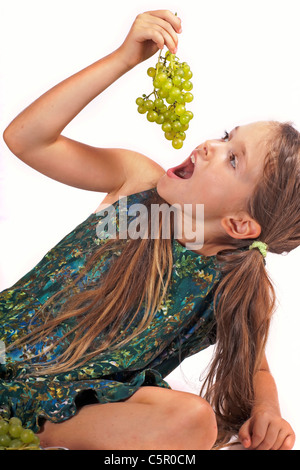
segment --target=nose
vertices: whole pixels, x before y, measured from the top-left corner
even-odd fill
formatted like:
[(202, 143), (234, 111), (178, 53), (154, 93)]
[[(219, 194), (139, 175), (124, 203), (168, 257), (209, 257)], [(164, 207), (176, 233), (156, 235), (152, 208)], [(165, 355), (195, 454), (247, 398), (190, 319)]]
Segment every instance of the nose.
[(212, 154), (212, 146), (210, 141), (205, 141), (204, 143), (200, 145), (197, 149), (200, 156), (203, 160), (208, 160), (211, 158)]

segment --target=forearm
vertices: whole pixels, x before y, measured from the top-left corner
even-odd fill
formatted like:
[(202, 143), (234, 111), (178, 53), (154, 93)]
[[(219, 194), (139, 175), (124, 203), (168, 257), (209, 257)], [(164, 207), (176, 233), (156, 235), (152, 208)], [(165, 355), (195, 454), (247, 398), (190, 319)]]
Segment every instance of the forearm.
[(275, 381), (269, 370), (263, 370), (258, 371), (255, 375), (254, 382), (254, 390), (255, 400), (254, 404), (253, 411), (255, 411), (260, 408), (272, 408), (272, 410), (280, 415), (280, 408), (277, 389)]
[(89, 66), (63, 81), (48, 91), (35, 101), (17, 116), (8, 127), (4, 134), (5, 140), (9, 141), (10, 145), (14, 147), (15, 152), (21, 154), (22, 152), (38, 146), (50, 144), (56, 140), (62, 131), (75, 116), (90, 102), (132, 67), (127, 64), (118, 48), (117, 50)]

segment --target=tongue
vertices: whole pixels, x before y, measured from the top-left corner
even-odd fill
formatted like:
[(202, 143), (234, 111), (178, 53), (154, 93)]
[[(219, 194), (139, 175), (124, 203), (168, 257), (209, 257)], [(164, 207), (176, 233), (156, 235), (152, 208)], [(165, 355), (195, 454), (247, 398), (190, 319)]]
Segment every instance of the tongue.
[(175, 172), (176, 175), (181, 178), (185, 179), (189, 179), (193, 175), (194, 169), (194, 164), (190, 163), (188, 163), (185, 167), (177, 169)]
[(182, 170), (178, 170), (175, 172), (178, 177), (179, 175), (179, 177), (184, 179), (188, 179), (192, 176), (193, 172), (189, 171), (188, 171), (185, 169), (180, 169)]

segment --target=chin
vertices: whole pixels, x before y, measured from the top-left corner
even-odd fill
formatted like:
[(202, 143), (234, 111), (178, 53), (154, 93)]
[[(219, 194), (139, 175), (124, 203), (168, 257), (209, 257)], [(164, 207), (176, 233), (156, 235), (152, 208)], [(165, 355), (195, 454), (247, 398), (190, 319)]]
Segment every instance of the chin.
[(171, 198), (172, 200), (172, 196), (174, 192), (174, 188), (171, 188), (166, 173), (158, 180), (156, 188), (159, 195), (163, 199), (170, 204), (173, 202), (169, 199)]
[(157, 192), (161, 198), (169, 204), (169, 205), (180, 204), (178, 200), (180, 199), (180, 192), (178, 191), (178, 187), (170, 182), (170, 180), (167, 175), (163, 175), (160, 179), (157, 184)]

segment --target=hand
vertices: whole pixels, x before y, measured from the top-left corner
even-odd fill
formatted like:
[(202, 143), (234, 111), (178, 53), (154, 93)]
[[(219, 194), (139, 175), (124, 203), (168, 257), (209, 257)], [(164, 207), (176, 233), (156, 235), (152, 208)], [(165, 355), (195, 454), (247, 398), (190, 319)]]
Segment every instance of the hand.
[(181, 33), (181, 20), (171, 12), (167, 10), (157, 10), (143, 13), (138, 15), (135, 20), (124, 42), (118, 50), (126, 64), (131, 68), (154, 55), (157, 51), (165, 46), (169, 49), (171, 53), (176, 53), (178, 42), (177, 33)]
[(288, 422), (281, 418), (280, 414), (274, 410), (263, 407), (254, 410), (250, 419), (246, 421), (239, 431), (239, 438), (244, 447), (248, 449), (259, 450), (290, 450), (293, 448), (295, 441), (295, 434)]

